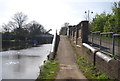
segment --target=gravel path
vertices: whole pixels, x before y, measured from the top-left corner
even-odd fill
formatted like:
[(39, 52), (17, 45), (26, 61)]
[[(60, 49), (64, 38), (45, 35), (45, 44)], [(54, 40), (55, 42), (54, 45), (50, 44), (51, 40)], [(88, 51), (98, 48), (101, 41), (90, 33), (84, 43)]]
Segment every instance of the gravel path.
[(57, 78), (55, 79), (79, 79), (81, 81), (84, 79), (85, 80), (84, 81), (88, 81), (86, 80), (85, 79), (86, 79), (86, 78), (78, 68), (76, 62), (75, 63), (76, 58), (75, 60), (76, 56), (75, 53), (74, 53), (70, 44), (68, 40), (67, 36), (60, 36), (60, 40), (57, 53), (57, 57), (58, 61), (60, 64), (60, 70), (57, 75)]

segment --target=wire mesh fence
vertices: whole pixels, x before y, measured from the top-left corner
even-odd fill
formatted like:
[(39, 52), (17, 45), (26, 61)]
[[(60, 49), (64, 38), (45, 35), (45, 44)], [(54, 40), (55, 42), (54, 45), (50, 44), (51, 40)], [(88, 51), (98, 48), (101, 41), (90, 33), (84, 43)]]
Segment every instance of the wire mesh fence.
[(89, 44), (95, 48), (99, 49), (99, 50), (108, 54), (112, 54), (115, 55), (120, 56), (120, 34), (114, 34), (113, 32), (101, 33), (99, 32), (101, 31), (96, 31), (98, 32), (91, 32), (88, 37)]
[(114, 34), (113, 37), (113, 49), (112, 54), (119, 56), (120, 56), (120, 34)]
[(88, 37), (89, 44), (97, 48), (101, 47), (99, 46), (100, 44), (100, 32), (99, 31), (97, 32), (90, 32), (89, 36)]

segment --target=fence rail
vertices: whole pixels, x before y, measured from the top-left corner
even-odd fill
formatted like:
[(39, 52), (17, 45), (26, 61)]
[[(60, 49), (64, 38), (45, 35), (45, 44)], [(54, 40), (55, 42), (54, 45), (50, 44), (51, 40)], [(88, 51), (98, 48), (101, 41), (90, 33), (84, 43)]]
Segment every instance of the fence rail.
[(114, 34), (114, 32), (100, 33), (100, 31), (96, 31), (98, 32), (90, 32), (89, 37), (88, 35), (88, 40), (91, 46), (92, 46), (98, 49), (102, 52), (106, 52), (104, 53), (115, 55), (120, 56), (120, 34)]

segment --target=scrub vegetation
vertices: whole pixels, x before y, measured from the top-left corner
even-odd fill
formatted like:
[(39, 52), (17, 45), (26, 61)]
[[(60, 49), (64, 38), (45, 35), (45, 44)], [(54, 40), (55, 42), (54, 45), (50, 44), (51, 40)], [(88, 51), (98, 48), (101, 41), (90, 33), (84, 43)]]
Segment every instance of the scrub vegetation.
[(40, 71), (40, 75), (38, 77), (36, 81), (42, 81), (40, 80), (45, 81), (51, 81), (55, 79), (58, 71), (59, 71), (59, 63), (55, 60), (50, 60), (52, 61), (48, 60), (42, 67), (41, 65)]

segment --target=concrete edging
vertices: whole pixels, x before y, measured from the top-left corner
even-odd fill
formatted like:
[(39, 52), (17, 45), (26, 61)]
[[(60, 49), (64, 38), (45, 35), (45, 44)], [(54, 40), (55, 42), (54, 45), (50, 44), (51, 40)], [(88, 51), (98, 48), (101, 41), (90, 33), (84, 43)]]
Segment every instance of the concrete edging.
[(110, 61), (114, 59), (100, 52), (96, 52), (96, 55), (104, 60), (104, 61), (109, 62)]
[(98, 50), (95, 49), (89, 45), (85, 43), (82, 43), (83, 46), (90, 50), (91, 50), (91, 51), (94, 55)]
[(112, 60), (114, 59), (100, 52), (91, 46), (85, 43), (83, 43), (83, 47), (84, 46), (88, 49), (92, 51), (92, 53), (103, 59), (104, 61), (109, 62), (111, 60)]
[(84, 54), (87, 56), (88, 60), (91, 60), (91, 58), (94, 65), (95, 66), (103, 73), (107, 73), (110, 79), (116, 79), (120, 80), (120, 61), (114, 59), (102, 53), (98, 50), (97, 50), (88, 44), (84, 43), (83, 44), (84, 49), (87, 49), (91, 52), (87, 52), (87, 50), (82, 50), (86, 52)]

